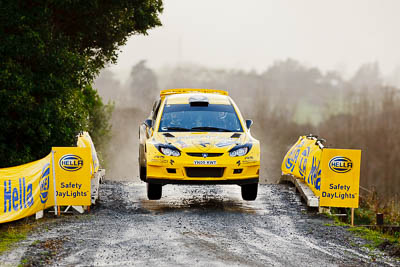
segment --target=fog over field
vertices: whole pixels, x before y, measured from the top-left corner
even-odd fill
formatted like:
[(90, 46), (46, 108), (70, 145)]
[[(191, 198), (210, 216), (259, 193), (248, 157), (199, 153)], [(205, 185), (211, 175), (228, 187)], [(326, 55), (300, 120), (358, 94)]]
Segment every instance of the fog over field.
[(128, 78), (132, 66), (142, 59), (147, 60), (149, 67), (157, 70), (166, 66), (174, 66), (184, 63), (193, 63), (212, 68), (223, 69), (254, 70), (261, 73), (277, 60), (295, 59), (308, 67), (316, 67), (324, 72), (333, 70), (339, 72), (346, 78), (350, 78), (362, 64), (378, 62), (383, 75), (387, 81), (399, 86), (400, 63), (400, 37), (398, 33), (400, 2), (396, 0), (329, 0), (325, 1), (315, 0), (296, 1), (288, 0), (251, 0), (246, 2), (234, 0), (203, 1), (189, 0), (166, 0), (161, 18), (163, 26), (150, 30), (148, 36), (133, 36), (122, 49), (118, 63), (110, 67), (119, 79), (124, 80)]
[(165, 8), (161, 19), (164, 26), (151, 30), (148, 36), (133, 36), (126, 46), (121, 48), (118, 64), (109, 67), (101, 72), (95, 84), (104, 100), (116, 102), (113, 117), (113, 135), (107, 155), (108, 163), (108, 176), (117, 179), (139, 181), (137, 164), (138, 150), (138, 126), (148, 116), (153, 102), (161, 89), (176, 88), (210, 88), (227, 90), (240, 108), (245, 118), (254, 119), (252, 134), (262, 142), (262, 159), (261, 180), (266, 183), (274, 183), (279, 179), (281, 162), (285, 153), (300, 135), (312, 133), (327, 139), (327, 145), (333, 147), (363, 149), (363, 164), (361, 174), (361, 184), (368, 188), (374, 188), (383, 193), (394, 195), (400, 188), (400, 172), (390, 167), (399, 162), (400, 145), (394, 141), (399, 134), (400, 116), (399, 92), (400, 82), (400, 38), (397, 33), (400, 17), (395, 13), (400, 7), (399, 1), (278, 1), (165, 1)]

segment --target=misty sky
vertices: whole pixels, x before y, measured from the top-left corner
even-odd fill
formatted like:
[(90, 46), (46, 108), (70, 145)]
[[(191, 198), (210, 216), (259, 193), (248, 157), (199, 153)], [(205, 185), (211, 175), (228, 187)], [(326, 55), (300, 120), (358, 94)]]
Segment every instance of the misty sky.
[(338, 70), (347, 75), (351, 75), (363, 63), (378, 61), (384, 75), (391, 75), (396, 67), (400, 66), (400, 0), (392, 0), (250, 0), (246, 1), (226, 0), (164, 0), (164, 11), (161, 17), (163, 26), (149, 31), (149, 36), (133, 36), (122, 50), (117, 65), (110, 66), (120, 79), (126, 79), (132, 65), (143, 59), (147, 59), (149, 67), (158, 68), (183, 62), (197, 63), (209, 67), (263, 71), (276, 60), (281, 60), (291, 57), (310, 67), (315, 66), (324, 71), (330, 69)]

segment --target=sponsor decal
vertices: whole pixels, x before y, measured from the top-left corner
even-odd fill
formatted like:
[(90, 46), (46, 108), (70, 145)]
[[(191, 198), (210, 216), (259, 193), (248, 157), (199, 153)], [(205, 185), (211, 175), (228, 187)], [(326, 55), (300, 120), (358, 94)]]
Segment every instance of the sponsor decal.
[(198, 148), (200, 150), (205, 152), (211, 149), (213, 146), (214, 145), (212, 141), (206, 140), (194, 140), (196, 141), (192, 141), (192, 144)]
[(59, 165), (63, 170), (72, 172), (80, 170), (83, 166), (84, 163), (82, 158), (76, 155), (71, 154), (67, 154), (62, 157), (61, 158), (59, 161)]
[(30, 183), (26, 184), (25, 177), (17, 179), (19, 180), (18, 186), (13, 186), (12, 180), (4, 180), (4, 213), (26, 209), (30, 208), (34, 204), (33, 191), (32, 184)]
[(306, 181), (307, 181), (308, 184), (313, 186), (316, 190), (320, 191), (321, 187), (321, 171), (322, 173), (321, 166), (321, 161), (319, 157), (313, 156), (312, 161), (311, 168)]
[(307, 164), (311, 149), (310, 147), (306, 147), (302, 153), (301, 154), (300, 159), (298, 165), (299, 171), (299, 175), (300, 173), (301, 178), (305, 179), (306, 175), (307, 168)]
[(50, 182), (50, 163), (47, 163), (43, 168), (39, 183), (40, 195), (40, 199), (43, 204), (47, 202), (49, 192)]
[(230, 146), (236, 143), (234, 142), (236, 141), (229, 140), (225, 140), (227, 141), (223, 141), (216, 144), (216, 147), (220, 147), (218, 148)]
[(186, 136), (182, 136), (176, 137), (176, 140), (182, 140), (182, 141), (186, 140), (190, 141), (193, 140), (197, 140), (200, 138), (203, 140), (217, 140), (220, 142), (235, 142), (235, 140), (230, 139), (225, 136), (211, 135), (206, 135), (208, 136), (203, 135), (199, 136), (200, 135), (190, 135)]
[(244, 160), (243, 159), (242, 164), (250, 164), (255, 163), (258, 161), (256, 160)]
[(340, 156), (336, 156), (329, 161), (329, 168), (333, 171), (337, 173), (346, 173), (352, 170), (353, 166), (353, 162), (349, 158)]
[(288, 155), (285, 163), (285, 167), (291, 172), (293, 172), (303, 146), (305, 142), (305, 140), (302, 141), (291, 149), (289, 155)]
[(203, 147), (207, 147), (211, 145), (209, 142), (202, 142), (198, 144)]
[(180, 144), (178, 145), (182, 148), (188, 147), (188, 145), (184, 142), (180, 140), (178, 140), (177, 139), (176, 144)]
[(164, 163), (163, 164), (170, 162), (168, 160), (160, 157), (155, 157), (151, 159), (150, 162), (160, 163)]

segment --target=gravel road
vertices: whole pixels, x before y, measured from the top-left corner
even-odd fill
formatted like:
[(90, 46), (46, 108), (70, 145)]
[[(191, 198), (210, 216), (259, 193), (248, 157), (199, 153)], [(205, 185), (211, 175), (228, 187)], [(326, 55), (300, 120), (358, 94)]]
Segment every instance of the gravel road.
[(240, 196), (240, 188), (234, 185), (224, 186), (188, 186), (168, 185), (163, 188), (163, 198), (159, 201), (150, 201), (146, 199), (146, 188), (144, 183), (106, 182), (100, 188), (101, 201), (89, 214), (79, 215), (64, 215), (55, 219), (51, 219), (33, 233), (15, 249), (0, 255), (0, 265), (5, 264), (15, 265), (21, 262), (27, 265), (38, 266), (190, 266), (332, 266), (386, 265), (393, 266), (400, 264), (376, 251), (370, 251), (364, 247), (365, 241), (355, 237), (343, 227), (333, 226), (332, 220), (307, 209), (293, 189), (287, 185), (260, 185), (258, 199), (252, 202), (243, 201)]

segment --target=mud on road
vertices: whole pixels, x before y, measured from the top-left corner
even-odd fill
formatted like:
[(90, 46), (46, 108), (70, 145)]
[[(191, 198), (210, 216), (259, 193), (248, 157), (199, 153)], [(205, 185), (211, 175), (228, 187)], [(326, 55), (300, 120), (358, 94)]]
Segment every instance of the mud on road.
[(331, 219), (307, 209), (293, 189), (287, 185), (260, 185), (257, 201), (250, 202), (242, 201), (239, 186), (178, 186), (168, 185), (163, 188), (163, 198), (159, 201), (149, 201), (146, 197), (145, 183), (107, 182), (102, 184), (100, 190), (101, 198), (99, 203), (89, 214), (79, 215), (64, 215), (48, 223), (33, 233), (15, 249), (0, 255), (0, 264), (17, 264), (22, 263), (27, 266), (151, 266), (272, 266), (321, 266), (398, 265), (399, 263), (375, 251), (370, 251), (364, 247), (365, 241), (355, 237), (343, 227), (333, 226)]

